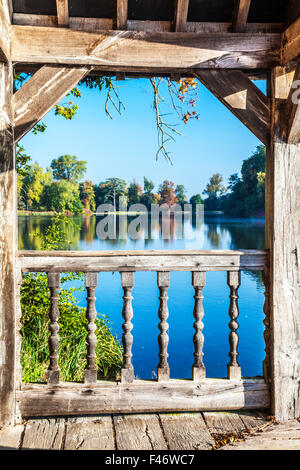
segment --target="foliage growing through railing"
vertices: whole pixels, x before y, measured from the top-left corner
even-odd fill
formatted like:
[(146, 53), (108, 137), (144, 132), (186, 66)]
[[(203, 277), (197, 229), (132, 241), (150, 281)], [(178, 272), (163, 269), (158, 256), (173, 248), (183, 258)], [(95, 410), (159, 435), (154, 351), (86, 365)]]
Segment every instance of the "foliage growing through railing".
[[(45, 382), (49, 360), (49, 349), (48, 345), (49, 333), (49, 319), (48, 314), (50, 306), (50, 295), (48, 287), (46, 273), (24, 273), (21, 290), (22, 326), (21, 330), (22, 338), (21, 361), (24, 382)], [(74, 294), (85, 289), (82, 285), (83, 273), (63, 273), (61, 277), (62, 288), (59, 295), (60, 325), (59, 335), (60, 339), (59, 352), (59, 363), (61, 371), (61, 379), (65, 381), (82, 381), (84, 376), (84, 370), (86, 363), (86, 352), (87, 320), (85, 316), (85, 308), (80, 306)], [(121, 365), (122, 359), (122, 352), (121, 347), (113, 332), (107, 317), (99, 314), (95, 322), (97, 327), (96, 334), (97, 338), (96, 359), (99, 378), (113, 378)], [(47, 250), (60, 249), (62, 245), (65, 246), (66, 238), (61, 228), (61, 222), (69, 222), (65, 216), (58, 214), (54, 220), (53, 225), (47, 229), (43, 239), (42, 249)]]

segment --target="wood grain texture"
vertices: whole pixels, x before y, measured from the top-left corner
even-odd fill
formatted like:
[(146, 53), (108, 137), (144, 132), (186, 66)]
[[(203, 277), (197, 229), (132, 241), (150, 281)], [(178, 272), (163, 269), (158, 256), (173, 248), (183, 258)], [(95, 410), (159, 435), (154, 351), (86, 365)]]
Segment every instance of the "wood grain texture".
[(19, 406), (23, 417), (36, 416), (77, 415), (109, 413), (137, 413), (195, 411), (249, 409), (268, 408), (270, 404), (268, 387), (262, 379), (249, 379), (235, 382), (224, 379), (206, 379), (201, 382), (195, 382), (191, 380), (178, 380), (170, 379), (167, 384), (154, 381), (135, 381), (131, 384), (100, 382), (87, 386), (80, 384), (60, 384), (55, 386), (27, 384), (22, 384), (22, 390), (16, 392)]
[(83, 272), (98, 271), (205, 271), (236, 270), (263, 270), (267, 256), (267, 251), (261, 250), (245, 250), (241, 251), (227, 250), (198, 250), (192, 251), (160, 250), (154, 251), (151, 250), (147, 251), (104, 251), (100, 252), (60, 251), (47, 252), (37, 251), (18, 251), (18, 267), (24, 272), (28, 271), (35, 272), (66, 272), (79, 271)]
[(60, 450), (62, 446), (64, 433), (64, 422), (63, 418), (59, 418), (55, 419), (48, 419), (30, 420), (26, 423), (26, 427), (22, 444), (22, 449), (39, 449), (44, 450), (49, 449), (56, 450)]
[(128, 7), (128, 0), (117, 0), (117, 4), (116, 9), (117, 9), (116, 14), (116, 29), (119, 30), (126, 30), (127, 28)]
[(300, 55), (300, 16), (282, 33), (281, 46), (281, 65), (285, 65)]
[(111, 416), (98, 416), (96, 417), (87, 417), (69, 418), (67, 421), (65, 435), (64, 450), (102, 450), (100, 451), (109, 450), (115, 450), (115, 442), (113, 425)]
[(299, 201), (300, 197), (300, 144), (288, 144), (284, 138), (283, 128), (285, 124), (283, 116), (283, 104), (289, 95), (291, 83), (293, 78), (285, 68), (275, 68), (272, 72), (269, 89), (272, 97), (272, 141), (267, 153), (266, 179), (266, 244), (270, 251), (270, 299), (271, 345), (270, 353), (271, 359), (272, 393), (272, 410), (277, 420), (282, 421), (300, 416), (299, 380), (300, 372), (300, 355), (299, 351), (300, 337), (299, 317), (300, 295), (299, 283), (300, 221)]
[(246, 31), (246, 27), (251, 1), (252, 0), (235, 0), (235, 3), (233, 15), (233, 19), (232, 28), (234, 32), (239, 33), (243, 33)]
[(68, 0), (56, 0), (57, 16), (57, 20), (58, 26), (63, 27), (67, 27), (69, 22), (69, 17)]
[(14, 117), (14, 133), (15, 143), (19, 140), (39, 122), (45, 115), (49, 111), (90, 71), (90, 67), (81, 67), (77, 68), (63, 67), (55, 65), (45, 65), (38, 70), (22, 87), (17, 90), (13, 97)]
[(0, 0), (0, 62), (5, 61), (3, 62), (8, 62), (10, 59), (10, 17), (9, 2), (6, 0)]
[(121, 31), (104, 31), (100, 33), (93, 33), (73, 30), (66, 28), (34, 27), (12, 25), (11, 30), (12, 43), (11, 56), (13, 61), (28, 63), (50, 63), (76, 65), (94, 65), (101, 66), (103, 70), (117, 68), (122, 72), (122, 67), (129, 71), (141, 66), (144, 70), (162, 67), (171, 69), (178, 68), (190, 69), (207, 68), (230, 69), (234, 68), (245, 69), (265, 68), (279, 64), (280, 34), (263, 34), (205, 33), (180, 33)]
[(288, 143), (300, 144), (300, 60), (299, 58), (293, 79), (293, 83), (291, 87), (290, 91), (285, 107), (286, 119), (287, 123), (286, 136)]
[(238, 70), (233, 71), (199, 70), (196, 74), (197, 78), (251, 131), (265, 144), (269, 143), (270, 135), (270, 124), (271, 120), (269, 100), (243, 72)]
[(15, 410), (14, 394), (15, 384), (15, 366), (16, 306), (15, 290), (16, 292), (15, 265), (16, 241), (16, 193), (15, 147), (13, 142), (12, 111), (11, 103), (12, 99), (13, 71), (11, 64), (0, 63), (0, 203), (1, 209), (0, 228), (0, 267), (1, 271), (0, 282), (0, 411), (0, 427), (13, 422)]
[(134, 414), (132, 415), (116, 415), (113, 417), (116, 439), (116, 448), (119, 450), (167, 450), (168, 448), (161, 429), (158, 416), (153, 414), (148, 414), (138, 415)]
[(189, 0), (175, 0), (175, 5), (174, 26), (174, 30), (178, 32), (185, 32), (186, 30), (187, 21), (189, 4)]
[(170, 450), (206, 450), (210, 449), (214, 443), (213, 439), (208, 430), (201, 414), (185, 413), (187, 414), (160, 414), (160, 419), (168, 445)]

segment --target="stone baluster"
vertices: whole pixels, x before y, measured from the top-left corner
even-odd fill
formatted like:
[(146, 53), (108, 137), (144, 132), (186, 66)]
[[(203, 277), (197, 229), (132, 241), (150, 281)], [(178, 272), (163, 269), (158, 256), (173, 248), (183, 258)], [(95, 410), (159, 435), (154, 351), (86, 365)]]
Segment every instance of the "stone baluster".
[(133, 298), (131, 294), (134, 284), (134, 272), (121, 272), (121, 279), (122, 287), (124, 292), (123, 299), (124, 300), (123, 305), (122, 316), (124, 320), (122, 327), (124, 332), (122, 336), (123, 350), (123, 365), (121, 371), (121, 383), (132, 383), (134, 380), (134, 369), (131, 361), (132, 355), (131, 349), (132, 351), (133, 336), (131, 335), (131, 331), (133, 327), (131, 320), (133, 317), (132, 300)]
[(21, 358), (22, 336), (21, 331), (22, 325), (21, 320), (22, 316), (21, 303), (20, 299), (23, 280), (23, 276), (21, 270), (16, 272), (16, 358), (15, 356), (16, 364), (16, 372), (15, 377), (16, 389), (20, 390), (22, 382), (22, 373)]
[(59, 320), (58, 298), (58, 294), (60, 286), (60, 273), (48, 273), (48, 285), (50, 292), (50, 313), (49, 311), (50, 323), (49, 327), (50, 335), (49, 339), (50, 359), (50, 364), (48, 369), (47, 380), (48, 384), (59, 384), (60, 377), (59, 376), (60, 373), (58, 363), (58, 356), (59, 338), (58, 333), (59, 329), (58, 318)]
[(265, 326), (264, 334), (265, 348), (265, 357), (263, 363), (263, 375), (266, 381), (268, 382), (270, 378), (270, 342), (271, 338), (270, 327), (270, 304), (269, 300), (270, 290), (270, 284), (269, 271), (266, 267), (263, 272), (263, 280), (265, 288), (265, 293), (264, 291), (265, 299), (263, 309), (265, 316), (263, 322)]
[(160, 333), (158, 337), (159, 351), (159, 355), (160, 359), (157, 370), (157, 381), (164, 381), (169, 380), (170, 374), (169, 365), (167, 360), (168, 356), (167, 350), (169, 341), (169, 337), (167, 333), (169, 326), (166, 320), (167, 320), (169, 314), (167, 302), (168, 297), (167, 292), (169, 285), (169, 279), (170, 277), (169, 272), (157, 272), (157, 282), (159, 289), (160, 293), (159, 298), (160, 301), (158, 314), (160, 321), (159, 326)]
[(205, 378), (206, 374), (205, 367), (203, 361), (203, 351), (204, 337), (202, 333), (203, 327), (202, 319), (204, 315), (203, 302), (203, 289), (205, 285), (206, 272), (192, 272), (192, 283), (195, 290), (195, 294), (194, 296), (195, 302), (194, 306), (193, 315), (195, 319), (194, 325), (195, 333), (193, 337), (194, 347), (194, 354), (195, 360), (192, 369), (192, 376), (193, 380), (200, 380)]
[(241, 280), (240, 272), (234, 271), (228, 271), (227, 274), (227, 282), (230, 289), (230, 302), (229, 313), (231, 320), (229, 326), (231, 331), (229, 335), (230, 353), (229, 351), (230, 361), (227, 367), (228, 379), (237, 380), (241, 380), (241, 369), (238, 363), (237, 358), (238, 354), (237, 349), (239, 339), (237, 334), (238, 324), (237, 319), (239, 314), (238, 303), (238, 289), (240, 285), (240, 278)]
[(85, 274), (85, 285), (87, 292), (87, 302), (86, 317), (88, 321), (86, 328), (88, 333), (86, 338), (87, 350), (87, 362), (86, 367), (84, 373), (84, 383), (97, 383), (97, 367), (95, 361), (96, 357), (96, 353), (97, 339), (95, 332), (97, 328), (95, 322), (97, 315), (95, 304), (96, 297), (95, 296), (95, 290), (97, 286), (97, 272), (90, 272)]

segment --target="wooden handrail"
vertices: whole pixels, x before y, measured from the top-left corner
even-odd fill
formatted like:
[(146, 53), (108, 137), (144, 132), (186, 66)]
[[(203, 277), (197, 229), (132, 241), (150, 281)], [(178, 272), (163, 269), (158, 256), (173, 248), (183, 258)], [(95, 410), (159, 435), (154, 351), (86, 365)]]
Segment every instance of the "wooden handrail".
[(22, 272), (63, 272), (82, 271), (86, 272), (105, 271), (220, 271), (229, 269), (233, 271), (250, 270), (264, 271), (267, 261), (267, 250), (184, 250), (148, 250), (146, 251), (26, 251), (17, 251), (17, 263)]

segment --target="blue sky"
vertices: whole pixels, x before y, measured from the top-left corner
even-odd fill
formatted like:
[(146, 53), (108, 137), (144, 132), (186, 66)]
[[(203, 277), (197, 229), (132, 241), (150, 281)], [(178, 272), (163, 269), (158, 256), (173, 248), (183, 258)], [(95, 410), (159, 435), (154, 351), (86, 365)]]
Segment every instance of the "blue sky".
[[(80, 106), (77, 115), (71, 122), (55, 116), (53, 109), (41, 120), (48, 125), (46, 133), (35, 135), (29, 133), (20, 142), (34, 161), (45, 167), (49, 166), (52, 159), (68, 153), (88, 162), (85, 178), (97, 184), (109, 177), (124, 178), (129, 184), (134, 179), (142, 185), (144, 176), (151, 179), (157, 187), (165, 178), (184, 185), (188, 196), (202, 192), (212, 174), (218, 172), (222, 174), (225, 184), (230, 174), (239, 172), (243, 160), (250, 156), (260, 142), (254, 135), (203, 86), (199, 85), (197, 108), (200, 120), (191, 120), (186, 126), (171, 115), (167, 120), (171, 123), (179, 123), (176, 129), (185, 135), (176, 136), (176, 143), (168, 142), (168, 149), (171, 153), (173, 166), (161, 156), (156, 161), (157, 137), (153, 107), (153, 96), (149, 79), (128, 79), (118, 82), (119, 93), (125, 106), (121, 116), (112, 111), (113, 120), (106, 116), (104, 110), (106, 95), (105, 90), (100, 93), (96, 90), (82, 89), (82, 98), (72, 101)], [(255, 82), (261, 90), (265, 92), (265, 82)], [(72, 98), (67, 98), (61, 102), (65, 103)]]

